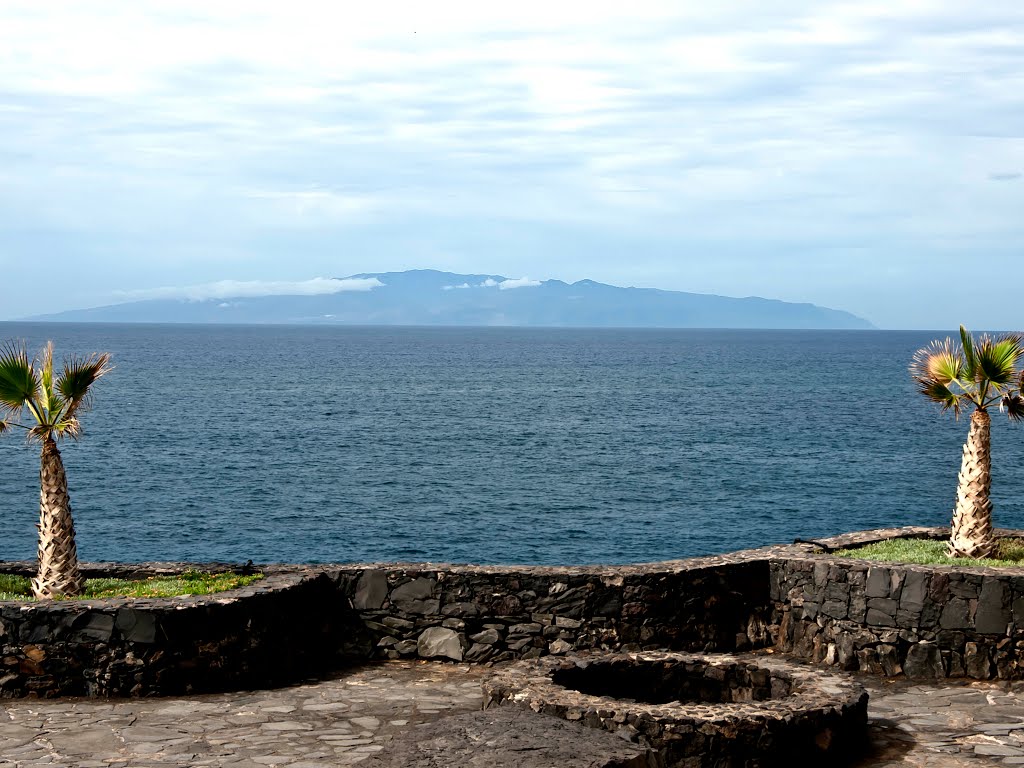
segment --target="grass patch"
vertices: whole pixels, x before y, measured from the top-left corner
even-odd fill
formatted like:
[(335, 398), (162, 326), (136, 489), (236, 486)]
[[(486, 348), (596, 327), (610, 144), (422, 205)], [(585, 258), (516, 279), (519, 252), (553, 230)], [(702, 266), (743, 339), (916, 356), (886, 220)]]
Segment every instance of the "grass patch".
[[(85, 583), (85, 594), (78, 598), (68, 599), (90, 599), (112, 597), (129, 597), (144, 598), (210, 594), (245, 586), (263, 578), (262, 574), (242, 575), (231, 573), (218, 573), (214, 574), (195, 571), (187, 571), (180, 575), (155, 577), (139, 580), (105, 578), (87, 579)], [(24, 600), (32, 598), (29, 578), (7, 574), (0, 574), (0, 600)]]
[(914, 564), (937, 565), (1024, 566), (1024, 540), (1013, 538), (999, 539), (999, 549), (997, 558), (973, 560), (964, 558), (949, 558), (946, 553), (947, 542), (943, 540), (921, 539), (892, 539), (874, 543), (862, 547), (835, 551), (837, 556), (879, 561), (890, 561)]

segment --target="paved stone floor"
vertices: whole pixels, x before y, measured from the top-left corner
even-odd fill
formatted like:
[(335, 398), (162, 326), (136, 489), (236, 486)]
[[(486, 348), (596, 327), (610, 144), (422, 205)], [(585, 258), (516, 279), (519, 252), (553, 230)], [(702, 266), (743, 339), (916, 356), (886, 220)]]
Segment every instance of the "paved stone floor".
[[(97, 700), (0, 700), (0, 768), (166, 768), (170, 766), (211, 766), (317, 768), (352, 765), (380, 750), (398, 729), (450, 713), (474, 710), (481, 705), (480, 682), (487, 669), (462, 665), (394, 661), (342, 673), (334, 679), (282, 689), (169, 699)], [(928, 686), (863, 679), (871, 694), (871, 753), (857, 767), (954, 768), (961, 766), (1024, 765), (1024, 684), (975, 683)]]

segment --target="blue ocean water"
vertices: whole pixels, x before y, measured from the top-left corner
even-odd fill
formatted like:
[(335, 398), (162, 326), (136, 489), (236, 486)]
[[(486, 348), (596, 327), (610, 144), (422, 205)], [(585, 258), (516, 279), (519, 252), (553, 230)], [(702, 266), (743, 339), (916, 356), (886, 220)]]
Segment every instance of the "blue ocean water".
[[(0, 339), (25, 338), (33, 349), (53, 338), (59, 352), (112, 351), (117, 369), (95, 386), (95, 406), (83, 419), (87, 434), (64, 448), (81, 555), (84, 560), (213, 560), (271, 562), (407, 561), (564, 564), (640, 562), (698, 555), (880, 526), (948, 523), (967, 423), (943, 416), (915, 392), (906, 369), (913, 351), (939, 334), (925, 332), (622, 330), (86, 325), (0, 323)], [(34, 558), (38, 492), (38, 450), (11, 432), (0, 439), (0, 559)], [(994, 515), (1000, 526), (1024, 527), (1024, 431), (993, 419)]]

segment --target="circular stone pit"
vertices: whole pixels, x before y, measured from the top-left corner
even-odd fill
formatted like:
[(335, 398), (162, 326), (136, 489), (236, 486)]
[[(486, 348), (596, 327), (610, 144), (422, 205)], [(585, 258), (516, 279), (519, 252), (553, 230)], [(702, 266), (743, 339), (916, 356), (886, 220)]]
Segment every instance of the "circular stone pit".
[(862, 687), (846, 677), (822, 672), (772, 656), (652, 652), (635, 654), (589, 654), (565, 658), (550, 657), (513, 663), (483, 683), (485, 707), (510, 704), (610, 731), (622, 737), (657, 750), (668, 767), (750, 768), (784, 764), (839, 764), (866, 744), (868, 695)]

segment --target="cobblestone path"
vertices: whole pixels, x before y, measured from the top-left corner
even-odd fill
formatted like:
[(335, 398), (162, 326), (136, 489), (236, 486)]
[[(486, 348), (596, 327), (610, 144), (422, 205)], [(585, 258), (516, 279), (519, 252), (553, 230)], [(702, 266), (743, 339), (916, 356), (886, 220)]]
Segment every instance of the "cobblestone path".
[[(489, 670), (463, 665), (408, 662), (394, 662), (359, 668), (330, 680), (282, 689), (180, 698), (104, 701), (77, 699), (0, 701), (0, 768), (167, 768), (171, 766), (233, 766), (249, 768), (320, 768), (352, 765), (381, 749), (398, 729), (456, 712), (470, 711), (480, 707), (480, 680)], [(1024, 765), (1024, 684), (972, 683), (931, 686), (864, 678), (871, 695), (871, 753), (857, 768), (947, 768)]]
[(933, 768), (954, 768), (991, 765), (1009, 766), (1024, 765), (1024, 683), (948, 682), (941, 685), (921, 685), (899, 680), (888, 681), (865, 677), (858, 680), (870, 691), (869, 716), (871, 724), (871, 754), (857, 766)]

